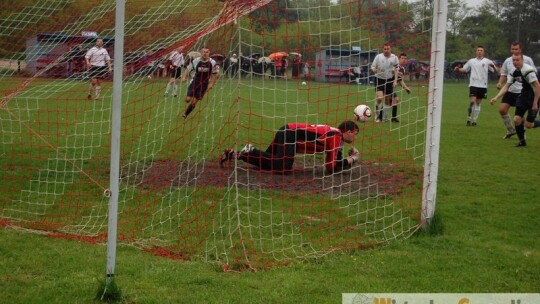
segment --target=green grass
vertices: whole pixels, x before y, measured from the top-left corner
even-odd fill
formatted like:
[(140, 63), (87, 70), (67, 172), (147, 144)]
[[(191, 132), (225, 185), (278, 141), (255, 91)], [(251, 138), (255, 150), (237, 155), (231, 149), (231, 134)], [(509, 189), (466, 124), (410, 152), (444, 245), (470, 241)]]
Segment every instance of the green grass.
[[(528, 130), (528, 148), (514, 149), (515, 140), (501, 140), (504, 130), (495, 106), (483, 105), (478, 128), (465, 128), (468, 89), (465, 83), (449, 83), (444, 87), (443, 118), (437, 198), (437, 221), (441, 232), (433, 234), (421, 233), (406, 240), (393, 242), (389, 245), (373, 249), (336, 253), (325, 257), (258, 272), (225, 273), (219, 267), (196, 260), (182, 262), (153, 256), (128, 246), (119, 246), (115, 281), (127, 303), (340, 303), (342, 292), (540, 292), (540, 208), (536, 198), (540, 159), (540, 135), (537, 130)], [(99, 284), (105, 279), (105, 246), (95, 246), (70, 240), (50, 238), (8, 229), (0, 229), (0, 301), (7, 303), (88, 303), (93, 301)], [(495, 94), (491, 85), (490, 96)]]

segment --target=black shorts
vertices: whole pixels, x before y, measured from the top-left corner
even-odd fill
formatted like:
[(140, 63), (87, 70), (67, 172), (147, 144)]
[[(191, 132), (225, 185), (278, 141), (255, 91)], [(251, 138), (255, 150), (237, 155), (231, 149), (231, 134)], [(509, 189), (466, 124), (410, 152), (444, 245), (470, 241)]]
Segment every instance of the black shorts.
[(202, 99), (207, 89), (208, 85), (208, 81), (200, 82), (202, 81), (192, 81), (189, 85), (188, 87), (186, 96), (196, 98), (194, 99), (200, 100)]
[(502, 103), (505, 103), (515, 107), (516, 105), (516, 101), (518, 97), (520, 94), (518, 93), (506, 92), (503, 97), (502, 99)]
[(393, 94), (394, 90), (393, 83), (394, 79), (393, 77), (389, 79), (385, 79), (377, 78), (375, 80), (375, 91), (382, 91), (385, 95), (389, 95)]
[(181, 77), (181, 67), (177, 67), (175, 66), (170, 70), (169, 75), (170, 73), (170, 78), (174, 78), (177, 79)]
[(526, 120), (528, 122), (534, 122), (537, 116), (537, 111), (533, 111), (532, 108), (533, 102), (533, 98), (524, 98), (520, 95), (517, 97), (516, 104), (515, 116), (525, 117), (525, 113), (527, 113)]
[(99, 79), (103, 79), (105, 78), (108, 71), (108, 67), (106, 66), (92, 66), (88, 71), (88, 77), (91, 79), (95, 79), (93, 78)]
[(470, 88), (469, 86), (469, 97), (475, 97), (478, 99), (486, 99), (487, 97), (487, 88), (483, 88), (475, 87), (471, 86)]
[(397, 98), (398, 97), (398, 93), (395, 89), (392, 95), (394, 97), (392, 98)]

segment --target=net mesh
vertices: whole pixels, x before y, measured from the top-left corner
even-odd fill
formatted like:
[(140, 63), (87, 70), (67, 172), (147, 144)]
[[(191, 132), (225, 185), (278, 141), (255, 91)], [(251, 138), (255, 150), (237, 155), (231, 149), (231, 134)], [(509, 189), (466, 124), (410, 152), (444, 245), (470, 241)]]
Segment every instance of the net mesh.
[[(121, 136), (120, 184), (118, 226), (119, 241), (152, 253), (180, 259), (196, 258), (218, 263), (228, 270), (265, 268), (340, 251), (367, 248), (408, 236), (419, 227), (422, 193), (431, 31), (431, 13), (423, 2), (383, 1), (247, 1), (134, 1), (126, 4)], [(0, 4), (0, 87), (3, 97), (0, 104), (1, 150), (0, 215), (3, 224), (101, 243), (106, 242), (111, 139), (112, 73), (105, 75), (98, 98), (88, 99), (90, 76), (83, 57), (96, 43), (96, 36), (103, 39), (108, 54), (114, 58), (115, 2), (99, 0), (79, 1), (30, 1), (8, 1)], [(412, 93), (397, 88), (399, 123), (376, 123), (374, 117), (362, 124), (354, 145), (361, 153), (360, 163), (333, 175), (325, 172), (325, 154), (297, 154), (292, 173), (263, 172), (235, 157), (220, 167), (218, 160), (226, 148), (241, 149), (248, 143), (264, 151), (280, 128), (288, 123), (324, 124), (336, 127), (344, 120), (353, 119), (353, 108), (367, 103), (375, 114), (374, 76), (368, 67), (385, 42), (391, 42), (393, 53), (407, 52), (409, 60), (404, 78)], [(206, 46), (210, 49), (219, 77), (185, 120), (181, 117), (188, 105), (184, 99), (189, 84), (178, 79), (175, 94), (164, 95), (169, 80), (170, 53), (182, 49), (188, 63)]]

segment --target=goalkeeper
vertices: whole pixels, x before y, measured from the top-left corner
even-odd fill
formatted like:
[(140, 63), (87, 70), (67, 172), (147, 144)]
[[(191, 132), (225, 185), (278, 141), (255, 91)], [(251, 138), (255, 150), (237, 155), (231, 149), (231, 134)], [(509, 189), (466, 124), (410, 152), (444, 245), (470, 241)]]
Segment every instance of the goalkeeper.
[(352, 121), (345, 121), (336, 128), (325, 125), (314, 125), (302, 123), (290, 123), (280, 128), (277, 132), (273, 141), (265, 151), (261, 151), (249, 144), (246, 145), (241, 151), (237, 152), (231, 149), (227, 149), (220, 158), (221, 167), (225, 161), (231, 160), (236, 158), (244, 161), (256, 167), (261, 170), (270, 171), (273, 173), (286, 173), (292, 171), (295, 155), (297, 153), (306, 154), (325, 153), (325, 168), (328, 173), (338, 172), (344, 169), (351, 167), (353, 163), (358, 161), (360, 155), (358, 150), (353, 147), (349, 150), (348, 156), (344, 158), (342, 151), (344, 143), (353, 143), (359, 131), (359, 127)]

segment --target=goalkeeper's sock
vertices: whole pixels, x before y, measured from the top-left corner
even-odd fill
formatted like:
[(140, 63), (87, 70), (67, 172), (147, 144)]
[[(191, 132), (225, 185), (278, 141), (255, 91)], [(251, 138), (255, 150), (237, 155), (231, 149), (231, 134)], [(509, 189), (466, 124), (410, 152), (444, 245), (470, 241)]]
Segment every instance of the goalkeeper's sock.
[(513, 125), (512, 121), (510, 117), (510, 115), (506, 114), (502, 115), (501, 114), (501, 118), (506, 128), (508, 133), (515, 133), (515, 129)]

